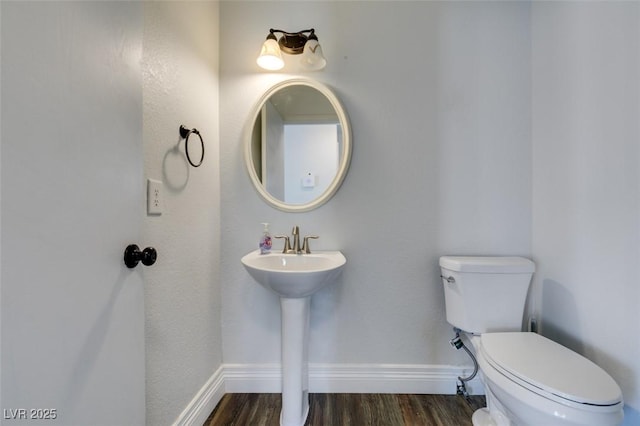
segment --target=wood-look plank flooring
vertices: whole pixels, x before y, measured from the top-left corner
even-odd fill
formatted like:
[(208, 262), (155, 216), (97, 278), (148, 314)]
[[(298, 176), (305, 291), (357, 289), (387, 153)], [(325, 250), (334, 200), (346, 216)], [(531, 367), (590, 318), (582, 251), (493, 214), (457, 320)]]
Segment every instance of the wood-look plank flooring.
[[(453, 395), (378, 394), (310, 394), (310, 406), (309, 415), (305, 426), (457, 426), (471, 425), (471, 415), (476, 409), (485, 406), (485, 398), (481, 396), (472, 396), (468, 402), (463, 396)], [(278, 426), (281, 406), (281, 394), (225, 394), (203, 426)]]

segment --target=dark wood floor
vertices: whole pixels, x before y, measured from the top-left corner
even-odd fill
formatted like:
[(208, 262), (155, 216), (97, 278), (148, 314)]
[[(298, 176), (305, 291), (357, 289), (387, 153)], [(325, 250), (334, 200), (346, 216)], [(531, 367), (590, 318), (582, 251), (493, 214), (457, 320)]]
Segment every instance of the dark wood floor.
[[(471, 415), (476, 409), (485, 406), (485, 398), (481, 396), (473, 396), (469, 402), (461, 396), (453, 395), (376, 394), (311, 394), (309, 415), (305, 426), (429, 426), (458, 426), (471, 425)], [(281, 404), (281, 394), (226, 394), (204, 424), (204, 426), (278, 426)]]

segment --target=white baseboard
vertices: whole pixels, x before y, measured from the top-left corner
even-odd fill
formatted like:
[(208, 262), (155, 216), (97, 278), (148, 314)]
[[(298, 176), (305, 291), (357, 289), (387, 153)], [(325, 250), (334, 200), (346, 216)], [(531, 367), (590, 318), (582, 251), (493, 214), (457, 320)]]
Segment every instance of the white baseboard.
[[(389, 364), (309, 364), (309, 393), (364, 393), (455, 394), (457, 377), (469, 375), (472, 369), (454, 366)], [(225, 393), (281, 393), (281, 369), (279, 364), (223, 364), (206, 383), (176, 421), (173, 426), (202, 425)], [(479, 395), (484, 394), (484, 389), (478, 377), (466, 384), (470, 394)]]
[[(471, 369), (453, 366), (390, 364), (313, 364), (309, 364), (309, 392), (314, 393), (404, 393), (427, 394), (455, 394), (457, 377), (470, 374)], [(225, 364), (225, 387), (227, 393), (277, 393), (281, 391), (281, 372), (279, 364)], [(466, 387), (471, 394), (483, 394), (484, 390), (480, 380), (476, 377)]]
[(225, 394), (224, 373), (224, 364), (217, 369), (180, 415), (177, 420), (173, 423), (173, 426), (191, 426), (195, 425), (200, 426), (204, 424), (208, 417)]
[[(309, 370), (310, 392), (323, 393), (387, 393), (394, 394), (399, 393), (422, 394), (455, 394), (457, 377), (470, 374), (472, 370), (451, 366), (429, 365), (383, 364), (311, 364)], [(479, 380), (475, 378), (467, 386), (469, 392), (473, 394), (482, 394), (484, 390)]]

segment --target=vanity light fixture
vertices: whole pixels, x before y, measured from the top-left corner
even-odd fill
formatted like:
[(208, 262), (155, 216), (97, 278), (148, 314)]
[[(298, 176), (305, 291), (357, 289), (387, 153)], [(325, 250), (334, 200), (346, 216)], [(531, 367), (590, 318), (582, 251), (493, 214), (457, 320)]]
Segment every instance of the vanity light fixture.
[[(323, 55), (321, 45), (320, 47), (314, 28), (308, 30), (304, 30), (292, 33), (275, 29), (271, 29), (263, 45), (259, 56), (257, 59), (257, 64), (264, 69), (275, 71), (284, 67), (284, 61), (282, 56), (282, 52), (293, 55), (302, 55), (300, 64), (305, 70), (314, 71), (323, 69), (326, 65), (326, 60)], [(283, 35), (278, 39), (274, 33), (279, 33)]]

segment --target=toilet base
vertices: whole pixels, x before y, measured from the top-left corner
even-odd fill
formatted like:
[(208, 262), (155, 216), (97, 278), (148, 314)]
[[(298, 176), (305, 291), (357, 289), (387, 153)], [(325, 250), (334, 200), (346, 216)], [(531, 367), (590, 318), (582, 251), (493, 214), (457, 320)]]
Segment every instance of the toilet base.
[(511, 425), (511, 421), (505, 416), (501, 412), (494, 413), (493, 417), (487, 407), (476, 410), (472, 416), (472, 422), (473, 426), (507, 426)]
[(496, 424), (491, 417), (487, 408), (480, 408), (473, 413), (472, 418), (472, 422), (473, 426), (495, 426)]

